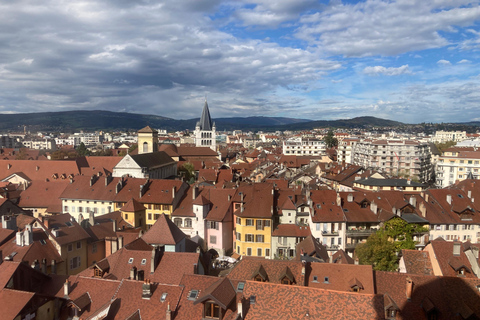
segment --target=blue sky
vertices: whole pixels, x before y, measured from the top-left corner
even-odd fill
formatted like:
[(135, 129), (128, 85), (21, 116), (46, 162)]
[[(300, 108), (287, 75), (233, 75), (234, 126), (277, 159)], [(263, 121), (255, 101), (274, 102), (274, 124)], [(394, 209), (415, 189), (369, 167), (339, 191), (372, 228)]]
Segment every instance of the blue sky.
[(236, 116), (280, 116), (320, 120), (342, 119), (368, 115), (410, 123), (480, 121), (480, 1), (446, 0), (357, 1), (273, 0), (201, 0), (151, 1), (147, 0), (23, 1), (0, 1), (0, 113), (12, 113), (71, 110), (107, 110), (159, 115), (179, 119), (199, 117), (206, 95), (213, 118)]

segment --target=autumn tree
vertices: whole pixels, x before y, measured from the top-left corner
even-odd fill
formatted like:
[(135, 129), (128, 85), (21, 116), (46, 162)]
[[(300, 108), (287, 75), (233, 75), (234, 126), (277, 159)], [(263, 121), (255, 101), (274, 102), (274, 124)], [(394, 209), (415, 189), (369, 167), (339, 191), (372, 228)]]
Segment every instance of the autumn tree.
[(191, 184), (195, 182), (195, 172), (193, 163), (187, 162), (183, 164), (179, 170), (181, 176), (182, 175), (183, 176), (185, 181)]

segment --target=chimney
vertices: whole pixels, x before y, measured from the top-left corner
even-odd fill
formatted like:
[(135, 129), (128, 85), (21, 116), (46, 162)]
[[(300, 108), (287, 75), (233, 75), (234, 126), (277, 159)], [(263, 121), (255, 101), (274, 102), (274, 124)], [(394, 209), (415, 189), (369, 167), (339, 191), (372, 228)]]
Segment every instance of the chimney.
[(153, 274), (155, 270), (155, 261), (156, 253), (156, 249), (155, 246), (152, 250), (151, 259), (151, 274)]
[(426, 207), (424, 203), (422, 202), (421, 204), (420, 202), (419, 209), (423, 217), (426, 217)]
[(467, 194), (468, 198), (471, 198), (472, 192), (471, 190), (468, 190)]
[(137, 277), (136, 267), (132, 267), (130, 271), (130, 279), (133, 280), (137, 280), (136, 275)]
[(446, 201), (449, 202), (447, 203), (451, 205), (452, 201), (452, 197), (451, 194), (447, 194), (446, 199)]
[(243, 319), (243, 305), (242, 300), (239, 300), (239, 301), (237, 305), (237, 310), (238, 318)]
[(228, 201), (231, 201), (231, 195), (229, 193), (228, 197)]
[(406, 297), (409, 302), (412, 298), (413, 288), (413, 282), (411, 278), (409, 277), (407, 277), (406, 280)]
[(123, 186), (122, 181), (124, 180), (121, 180), (117, 183), (116, 188), (116, 194), (118, 194), (120, 190), (121, 190)]
[(416, 205), (416, 198), (412, 195), (409, 200), (410, 205), (412, 205), (415, 209)]
[(94, 218), (94, 214), (93, 210), (89, 212), (89, 223), (92, 227), (93, 226), (95, 225)]
[(7, 170), (8, 170), (13, 166), (11, 164), (7, 164)]
[(39, 169), (39, 166), (36, 166), (36, 171), (40, 170)]
[(242, 203), (244, 200), (244, 195), (241, 191), (240, 194), (240, 198)]
[(378, 210), (377, 204), (376, 204), (373, 200), (370, 205), (370, 207), (371, 211), (375, 214), (377, 214)]
[(347, 197), (347, 201), (349, 202), (353, 202), (353, 196), (350, 192)]
[(172, 199), (175, 199), (176, 192), (176, 188), (175, 185), (172, 189)]
[(241, 212), (244, 212), (244, 206), (242, 201), (241, 206)]
[(31, 225), (27, 225), (25, 226), (24, 235), (24, 244), (27, 246), (31, 245), (33, 242), (33, 236), (32, 227)]
[(168, 303), (166, 314), (166, 320), (170, 320), (172, 319), (171, 316), (170, 303)]
[(51, 264), (51, 272), (52, 274), (56, 274), (56, 260), (52, 259)]
[(337, 206), (341, 206), (341, 198), (339, 193), (337, 193), (336, 200), (336, 204)]
[(16, 234), (16, 245), (21, 246), (23, 247), (24, 245), (24, 235), (22, 231), (18, 231)]
[(112, 221), (113, 225), (113, 231), (116, 232), (118, 228), (117, 227), (117, 222), (114, 218)]
[(117, 238), (118, 240), (118, 249), (121, 249), (123, 246), (123, 236), (121, 236)]
[(47, 261), (44, 257), (44, 259), (42, 259), (41, 267), (42, 273), (47, 274)]
[(90, 179), (90, 187), (94, 185), (93, 184), (95, 183), (95, 175), (93, 175)]
[(142, 286), (142, 299), (150, 300), (150, 299), (152, 295), (150, 280), (148, 279), (146, 280), (145, 280), (143, 285)]
[(111, 241), (111, 254), (115, 253), (117, 251), (118, 245), (116, 241)]
[(105, 178), (105, 186), (109, 186), (108, 185), (112, 180), (112, 176), (110, 175), (106, 175)]
[(194, 263), (193, 266), (194, 274), (198, 274), (198, 267), (197, 263)]
[(70, 184), (74, 183), (73, 182), (73, 178), (70, 178)]
[(457, 242), (454, 242), (453, 245), (453, 255), (456, 256), (460, 256), (461, 252), (461, 243)]
[(64, 297), (68, 298), (68, 296), (70, 292), (70, 282), (67, 280), (69, 279), (67, 279), (64, 284)]

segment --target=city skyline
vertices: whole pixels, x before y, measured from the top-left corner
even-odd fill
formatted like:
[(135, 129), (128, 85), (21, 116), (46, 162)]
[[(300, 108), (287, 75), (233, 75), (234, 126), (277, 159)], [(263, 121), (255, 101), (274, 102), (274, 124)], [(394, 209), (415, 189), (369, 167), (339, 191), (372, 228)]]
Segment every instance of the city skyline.
[(402, 1), (390, 2), (369, 0), (365, 1), (201, 1), (184, 0), (173, 3), (138, 1), (118, 2), (76, 1), (65, 4), (57, 1), (3, 3), (0, 8), (0, 113), (84, 110), (106, 110), (158, 115), (178, 119), (196, 118), (206, 96), (214, 118), (237, 116), (277, 116), (318, 120), (329, 120), (371, 116), (408, 123), (433, 122), (465, 122), (480, 119), (477, 109), (480, 102), (479, 48), (480, 44), (480, 9), (478, 1)]

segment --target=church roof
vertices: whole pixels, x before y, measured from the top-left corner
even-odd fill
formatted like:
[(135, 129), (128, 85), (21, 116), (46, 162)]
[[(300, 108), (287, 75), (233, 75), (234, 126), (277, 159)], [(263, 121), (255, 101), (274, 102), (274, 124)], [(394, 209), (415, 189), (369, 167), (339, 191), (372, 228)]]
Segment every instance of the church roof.
[(138, 129), (138, 133), (156, 133), (156, 130), (154, 130), (149, 126), (147, 126), (143, 128), (139, 130)]
[(211, 131), (212, 129), (212, 121), (210, 115), (207, 101), (205, 99), (205, 102), (201, 117), (199, 124), (200, 128), (200, 130), (207, 131)]

